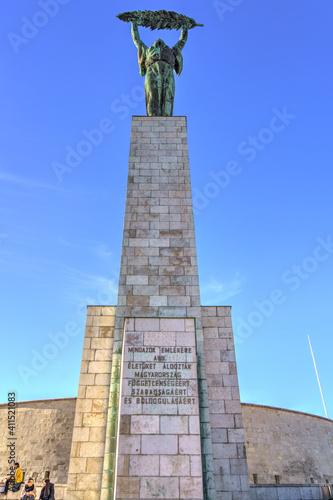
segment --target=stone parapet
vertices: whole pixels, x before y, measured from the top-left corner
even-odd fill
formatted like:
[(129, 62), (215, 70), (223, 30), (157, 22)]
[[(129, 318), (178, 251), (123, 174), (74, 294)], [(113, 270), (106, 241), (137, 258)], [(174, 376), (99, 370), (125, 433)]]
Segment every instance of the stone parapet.
[(332, 486), (326, 485), (303, 485), (295, 484), (285, 485), (281, 484), (279, 485), (251, 485), (250, 490), (251, 500), (329, 500), (332, 498), (331, 491), (333, 492)]

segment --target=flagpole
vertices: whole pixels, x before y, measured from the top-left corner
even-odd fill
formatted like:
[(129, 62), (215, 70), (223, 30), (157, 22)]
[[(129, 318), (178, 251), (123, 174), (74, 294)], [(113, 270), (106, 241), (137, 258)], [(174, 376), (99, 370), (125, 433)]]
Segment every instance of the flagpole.
[(320, 391), (324, 408), (325, 412), (326, 418), (328, 418), (328, 416), (325, 402), (321, 385), (317, 368), (314, 355), (313, 352), (309, 335), (308, 334), (308, 339), (311, 353), (313, 361), (316, 374)]

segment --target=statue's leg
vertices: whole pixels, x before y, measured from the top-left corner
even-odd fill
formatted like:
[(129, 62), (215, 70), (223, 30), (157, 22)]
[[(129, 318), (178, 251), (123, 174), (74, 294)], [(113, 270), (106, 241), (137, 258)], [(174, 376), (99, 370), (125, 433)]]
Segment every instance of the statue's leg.
[(158, 85), (158, 81), (157, 76), (154, 72), (152, 66), (149, 72), (146, 77), (145, 84), (146, 108), (148, 116), (160, 116), (160, 110)]
[(167, 92), (165, 98), (163, 113), (163, 116), (172, 116), (173, 114), (173, 110), (174, 96)]
[(174, 78), (173, 71), (171, 70), (166, 77), (164, 83), (164, 100), (162, 114), (164, 116), (173, 116), (173, 109), (175, 90), (175, 83)]

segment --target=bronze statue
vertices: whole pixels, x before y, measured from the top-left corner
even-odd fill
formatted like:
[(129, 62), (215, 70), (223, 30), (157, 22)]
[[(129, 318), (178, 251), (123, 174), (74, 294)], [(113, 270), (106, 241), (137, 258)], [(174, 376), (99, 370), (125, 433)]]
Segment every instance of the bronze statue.
[[(133, 40), (138, 50), (138, 55), (140, 75), (142, 76), (146, 75), (145, 84), (145, 91), (147, 116), (172, 116), (175, 91), (175, 81), (173, 71), (179, 76), (183, 68), (183, 58), (181, 53), (184, 47), (188, 37), (188, 29), (192, 28), (199, 25), (192, 19), (174, 12), (160, 11), (155, 12), (147, 11), (139, 11), (121, 14), (117, 16), (122, 20), (133, 23), (131, 31)], [(138, 25), (142, 25), (151, 29), (181, 29), (181, 34), (178, 42), (171, 48), (165, 44), (163, 40), (159, 39), (149, 48), (143, 43), (139, 36)]]

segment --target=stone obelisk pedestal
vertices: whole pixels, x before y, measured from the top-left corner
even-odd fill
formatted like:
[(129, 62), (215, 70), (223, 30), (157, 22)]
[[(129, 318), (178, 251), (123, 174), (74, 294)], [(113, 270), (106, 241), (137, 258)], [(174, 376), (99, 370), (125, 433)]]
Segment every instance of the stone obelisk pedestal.
[(249, 500), (249, 490), (230, 314), (230, 307), (201, 307), (196, 252), (185, 117), (133, 117), (123, 240), (117, 308), (89, 307), (88, 313), (70, 466), (67, 498), (85, 500), (162, 498), (166, 499)]

